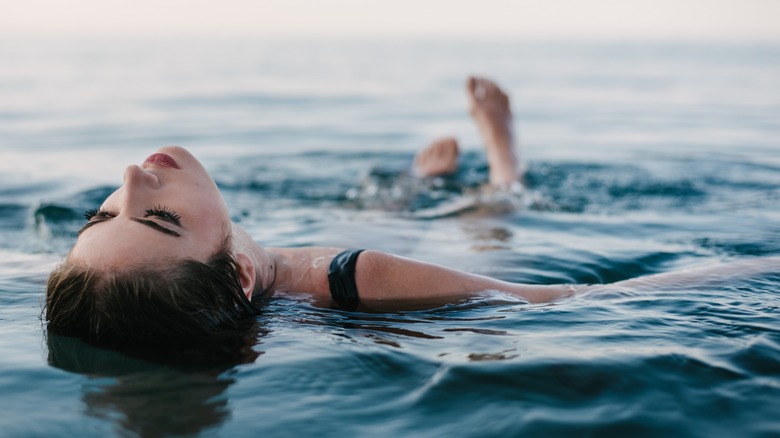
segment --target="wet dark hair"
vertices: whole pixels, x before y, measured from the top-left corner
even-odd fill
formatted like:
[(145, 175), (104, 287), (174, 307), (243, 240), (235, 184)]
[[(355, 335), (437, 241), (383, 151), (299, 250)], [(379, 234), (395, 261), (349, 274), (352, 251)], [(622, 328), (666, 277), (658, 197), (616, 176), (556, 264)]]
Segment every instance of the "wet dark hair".
[(45, 315), (49, 330), (62, 335), (76, 336), (95, 344), (112, 347), (145, 344), (181, 344), (219, 337), (240, 336), (252, 323), (259, 308), (247, 299), (241, 286), (236, 262), (230, 251), (230, 240), (226, 239), (220, 249), (204, 263), (189, 258), (168, 267), (147, 267), (114, 271), (97, 269), (67, 260), (58, 266), (49, 276), (46, 293)]

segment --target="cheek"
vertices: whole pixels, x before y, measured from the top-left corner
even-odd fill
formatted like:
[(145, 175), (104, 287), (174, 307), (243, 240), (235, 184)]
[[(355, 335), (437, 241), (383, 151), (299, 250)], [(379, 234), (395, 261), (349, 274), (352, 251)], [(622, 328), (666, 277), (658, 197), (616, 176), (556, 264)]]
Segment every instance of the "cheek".
[(203, 203), (208, 206), (209, 211), (212, 213), (211, 215), (216, 217), (223, 221), (229, 218), (228, 209), (220, 191), (214, 186), (203, 190)]
[(219, 198), (210, 197), (201, 197), (192, 200), (190, 205), (196, 205), (200, 208), (196, 208), (192, 215), (193, 219), (193, 226), (198, 229), (200, 233), (206, 236), (217, 236), (222, 237), (230, 221), (229, 215), (226, 207), (220, 196)]

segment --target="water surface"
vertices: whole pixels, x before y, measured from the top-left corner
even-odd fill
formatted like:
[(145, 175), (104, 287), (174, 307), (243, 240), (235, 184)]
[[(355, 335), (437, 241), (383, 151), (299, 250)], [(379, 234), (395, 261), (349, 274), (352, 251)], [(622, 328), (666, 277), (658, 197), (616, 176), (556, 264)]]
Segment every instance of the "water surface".
[[(780, 46), (761, 44), (716, 44), (513, 42), (104, 41), (42, 41), (0, 42), (0, 334), (0, 428), (6, 436), (105, 435), (302, 436), (520, 436), (579, 435), (772, 436), (780, 433), (776, 407), (780, 402), (780, 278), (777, 270), (748, 278), (727, 278), (715, 286), (579, 297), (553, 304), (535, 305), (503, 299), (484, 299), (429, 310), (374, 314), (318, 308), (304, 299), (277, 298), (260, 316), (246, 348), (220, 362), (194, 356), (183, 360), (102, 350), (47, 332), (39, 317), (46, 274), (73, 243), (83, 210), (96, 207), (121, 181), (122, 170), (165, 143), (188, 146), (212, 171), (235, 217), (258, 241), (270, 246), (331, 245), (380, 249), (511, 281), (604, 283), (710, 263), (780, 255)], [(475, 196), (488, 173), (478, 136), (467, 115), (462, 81), (471, 72), (490, 74), (510, 91), (528, 168), (528, 191), (521, 199)], [(440, 135), (457, 135), (464, 149), (461, 171), (453, 177), (419, 183), (405, 175), (415, 151)]]

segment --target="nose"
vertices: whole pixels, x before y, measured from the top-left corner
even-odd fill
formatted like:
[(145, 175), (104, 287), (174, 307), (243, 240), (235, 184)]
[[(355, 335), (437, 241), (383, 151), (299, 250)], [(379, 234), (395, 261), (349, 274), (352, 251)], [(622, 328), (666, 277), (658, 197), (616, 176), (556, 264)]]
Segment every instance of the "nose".
[(148, 208), (149, 200), (154, 198), (155, 190), (159, 189), (161, 185), (159, 180), (155, 174), (151, 173), (136, 165), (132, 165), (127, 167), (124, 173), (124, 184), (106, 200), (107, 204), (111, 199), (111, 206), (122, 214), (126, 214), (130, 216), (138, 216), (143, 214), (144, 208)]
[(143, 169), (137, 165), (131, 165), (126, 168), (124, 175), (124, 182), (127, 188), (131, 190), (146, 189), (154, 189), (159, 188), (160, 182), (156, 175)]

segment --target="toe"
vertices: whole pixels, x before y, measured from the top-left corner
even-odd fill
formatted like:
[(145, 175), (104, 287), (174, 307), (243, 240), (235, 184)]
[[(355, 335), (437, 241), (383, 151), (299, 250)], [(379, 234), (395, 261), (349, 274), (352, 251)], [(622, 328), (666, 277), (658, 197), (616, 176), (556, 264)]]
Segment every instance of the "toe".
[(473, 76), (469, 76), (467, 80), (467, 85), (466, 83), (468, 93), (473, 97), (474, 93), (476, 87), (477, 81), (477, 77)]

